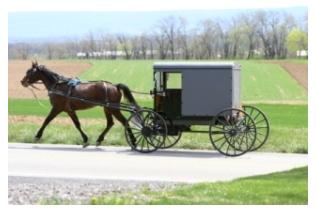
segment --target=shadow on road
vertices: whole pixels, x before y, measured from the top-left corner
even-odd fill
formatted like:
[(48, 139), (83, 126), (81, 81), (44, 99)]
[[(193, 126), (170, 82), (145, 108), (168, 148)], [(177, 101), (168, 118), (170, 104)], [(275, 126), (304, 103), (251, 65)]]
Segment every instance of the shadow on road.
[(167, 157), (178, 157), (183, 158), (181, 157), (204, 158), (222, 158), (220, 157), (226, 158), (228, 158), (214, 151), (208, 151), (182, 150), (158, 150), (152, 153), (142, 153), (135, 151), (134, 151), (129, 148), (117, 147), (114, 150), (114, 147), (109, 148), (105, 147), (89, 147), (85, 148), (77, 147), (67, 147), (59, 146), (57, 145), (53, 147), (33, 146), (28, 147), (24, 147), (14, 146), (12, 145), (8, 148), (13, 149), (26, 149), (35, 150), (50, 151), (73, 152), (82, 152), (99, 153), (103, 153), (107, 156), (107, 153), (114, 153), (126, 155), (137, 156), (160, 157), (158, 156)]
[(179, 151), (173, 150), (159, 150), (152, 153), (141, 153), (134, 151), (130, 151), (120, 151), (116, 153), (127, 153), (127, 155), (132, 155), (141, 156), (139, 155), (145, 156), (149, 156), (156, 157), (154, 156), (171, 157), (178, 157), (183, 158), (181, 157), (202, 158), (222, 158), (220, 157), (226, 158), (228, 158), (216, 152), (212, 151), (205, 151), (207, 152), (201, 151), (189, 150), (187, 151), (183, 150)]
[(56, 147), (43, 147), (39, 146), (25, 147), (19, 147), (11, 146), (8, 148), (13, 149), (21, 149), (38, 150), (56, 151), (74, 152), (105, 152), (106, 150), (102, 148), (94, 147), (96, 148), (89, 148), (73, 147), (74, 148), (66, 147), (58, 147), (58, 145), (54, 146)]

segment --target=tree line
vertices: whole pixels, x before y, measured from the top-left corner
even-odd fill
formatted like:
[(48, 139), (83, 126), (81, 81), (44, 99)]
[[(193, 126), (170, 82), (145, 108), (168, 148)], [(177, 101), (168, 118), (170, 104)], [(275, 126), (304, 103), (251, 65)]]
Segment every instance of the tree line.
[(9, 59), (27, 59), (32, 58), (61, 59), (78, 58), (115, 59), (119, 58), (128, 59), (199, 59), (249, 59), (254, 58), (277, 59), (281, 59), (295, 56), (297, 50), (307, 50), (308, 43), (307, 14), (299, 20), (296, 20), (292, 14), (274, 11), (259, 10), (254, 12), (242, 13), (233, 17), (229, 20), (213, 19), (209, 19), (201, 20), (198, 25), (193, 28), (189, 28), (188, 21), (183, 17), (179, 17), (171, 16), (163, 18), (156, 23), (151, 30), (135, 35), (131, 35), (123, 33), (111, 34), (103, 31), (91, 32), (79, 39), (69, 39), (57, 42), (23, 43), (9, 43)]

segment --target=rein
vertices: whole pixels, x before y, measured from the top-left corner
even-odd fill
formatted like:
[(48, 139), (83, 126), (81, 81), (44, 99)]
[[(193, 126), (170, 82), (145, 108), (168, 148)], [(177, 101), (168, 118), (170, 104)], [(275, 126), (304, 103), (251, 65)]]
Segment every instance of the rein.
[(32, 93), (33, 97), (37, 100), (38, 104), (43, 107), (46, 108), (46, 107), (38, 98), (36, 94), (33, 90), (32, 88), (34, 88), (35, 89), (40, 91), (42, 90), (33, 85), (34, 84), (44, 84), (41, 82), (38, 82), (28, 85), (32, 87), (31, 89), (30, 87), (27, 87), (27, 89), (29, 89)]
[[(104, 82), (112, 84), (111, 82), (104, 80), (92, 80), (88, 81), (83, 81), (80, 83), (93, 83)], [(131, 92), (137, 94), (147, 95), (151, 95), (151, 93), (145, 92), (135, 91), (130, 89)]]
[(150, 95), (152, 94), (146, 92), (142, 92), (131, 90), (129, 90), (133, 93), (137, 94)]

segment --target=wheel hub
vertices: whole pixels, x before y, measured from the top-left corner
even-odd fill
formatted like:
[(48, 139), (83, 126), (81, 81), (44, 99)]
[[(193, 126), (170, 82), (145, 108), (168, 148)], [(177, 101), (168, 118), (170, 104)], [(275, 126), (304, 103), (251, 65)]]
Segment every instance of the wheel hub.
[(236, 136), (238, 132), (236, 131), (238, 130), (232, 129), (229, 131), (229, 135), (232, 136)]
[(152, 134), (152, 129), (150, 127), (146, 126), (144, 127), (143, 127), (141, 131), (142, 135), (146, 137), (150, 137)]

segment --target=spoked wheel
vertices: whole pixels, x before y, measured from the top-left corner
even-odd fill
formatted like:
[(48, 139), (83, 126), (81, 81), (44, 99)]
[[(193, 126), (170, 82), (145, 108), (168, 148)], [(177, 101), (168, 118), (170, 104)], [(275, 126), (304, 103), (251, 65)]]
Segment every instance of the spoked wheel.
[(163, 149), (171, 148), (172, 147), (178, 143), (182, 135), (182, 133), (180, 130), (177, 135), (167, 135), (165, 142), (162, 144), (160, 148)]
[(239, 109), (227, 109), (217, 114), (213, 119), (210, 125), (209, 130), (209, 134), (211, 142), (216, 150), (223, 154), (227, 156), (237, 156), (242, 155), (249, 151), (253, 146), (257, 137), (256, 126), (252, 118), (245, 112)]
[(132, 114), (126, 122), (125, 131), (126, 140), (133, 150), (144, 153), (152, 152), (160, 148), (162, 144), (164, 144), (166, 137), (167, 133), (167, 129), (166, 124), (164, 120), (160, 115), (153, 111), (148, 109), (143, 109), (139, 111)]
[(248, 113), (255, 123), (257, 132), (257, 135), (256, 140), (253, 146), (253, 147), (249, 150), (254, 151), (258, 149), (264, 145), (268, 138), (270, 129), (268, 120), (264, 113), (256, 107), (245, 105), (244, 107), (243, 105), (243, 110), (247, 113)]
[[(172, 147), (179, 142), (180, 139), (182, 135), (182, 132), (177, 130), (177, 134), (173, 135), (167, 135), (165, 141), (161, 146), (160, 148), (163, 149), (171, 148)], [(168, 129), (174, 129), (174, 126), (172, 120), (166, 116), (164, 116), (166, 124), (167, 124)], [(168, 132), (169, 134), (169, 131)]]

